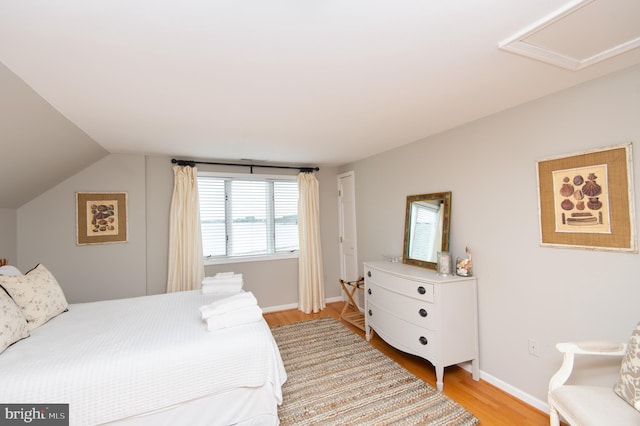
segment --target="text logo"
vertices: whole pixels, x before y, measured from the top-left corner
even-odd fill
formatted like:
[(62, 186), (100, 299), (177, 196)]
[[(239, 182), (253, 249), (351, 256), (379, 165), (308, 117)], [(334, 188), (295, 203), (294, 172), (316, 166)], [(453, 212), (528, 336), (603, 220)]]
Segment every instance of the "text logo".
[(69, 426), (69, 404), (0, 404), (0, 425), (23, 425), (46, 426)]

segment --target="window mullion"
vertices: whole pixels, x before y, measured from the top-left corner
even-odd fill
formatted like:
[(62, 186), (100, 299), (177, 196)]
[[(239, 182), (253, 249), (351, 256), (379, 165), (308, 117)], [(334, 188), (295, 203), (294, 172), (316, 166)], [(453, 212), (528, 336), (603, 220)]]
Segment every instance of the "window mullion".
[(232, 228), (233, 230), (232, 221), (232, 208), (231, 210), (233, 195), (231, 189), (232, 187), (230, 179), (225, 179), (224, 183), (225, 199), (225, 256), (229, 256), (230, 253), (232, 253), (233, 241)]
[(266, 209), (267, 207), (267, 249), (268, 253), (275, 253), (275, 214), (274, 191), (274, 185), (273, 181), (269, 181), (267, 187), (267, 197), (266, 201), (267, 203)]

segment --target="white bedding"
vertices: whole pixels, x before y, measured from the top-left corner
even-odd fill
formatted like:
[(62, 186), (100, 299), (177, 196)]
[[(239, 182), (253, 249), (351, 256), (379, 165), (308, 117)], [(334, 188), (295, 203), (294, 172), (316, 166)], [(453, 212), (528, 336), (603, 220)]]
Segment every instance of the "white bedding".
[(278, 349), (267, 324), (263, 321), (212, 332), (205, 331), (198, 307), (223, 297), (219, 295), (203, 295), (199, 290), (127, 299), (69, 305), (69, 310), (31, 332), (31, 336), (8, 348), (0, 357), (0, 400), (4, 403), (70, 403), (70, 425), (94, 425), (138, 415), (240, 387), (260, 387), (266, 384), (272, 384), (274, 397), (280, 404), (282, 400), (281, 386), (287, 378)]

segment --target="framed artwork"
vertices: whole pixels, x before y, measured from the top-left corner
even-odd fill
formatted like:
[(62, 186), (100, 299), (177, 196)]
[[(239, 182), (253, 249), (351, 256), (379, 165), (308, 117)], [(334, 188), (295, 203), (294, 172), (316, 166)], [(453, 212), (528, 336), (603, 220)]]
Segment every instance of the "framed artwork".
[(112, 243), (123, 242), (127, 241), (127, 192), (109, 193), (89, 193), (77, 192), (76, 197), (77, 245)]
[(637, 240), (635, 226), (632, 153), (632, 144), (630, 143), (545, 159), (537, 162), (541, 246), (545, 246), (614, 251), (637, 253)]

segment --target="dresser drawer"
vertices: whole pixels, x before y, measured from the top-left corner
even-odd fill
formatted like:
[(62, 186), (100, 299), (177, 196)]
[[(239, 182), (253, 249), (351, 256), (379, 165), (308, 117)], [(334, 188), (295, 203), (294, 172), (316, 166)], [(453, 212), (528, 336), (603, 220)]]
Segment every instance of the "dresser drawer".
[(369, 325), (382, 337), (395, 347), (404, 351), (427, 359), (431, 359), (437, 346), (436, 341), (436, 333), (432, 331), (408, 322), (402, 319), (373, 303), (369, 303), (365, 314)]
[(436, 330), (436, 306), (432, 303), (416, 298), (411, 298), (387, 289), (380, 286), (371, 281), (367, 281), (365, 290), (367, 303), (371, 303), (379, 307), (384, 307), (387, 311), (392, 312), (398, 317), (410, 323), (433, 330)]
[(368, 268), (365, 272), (365, 280), (380, 287), (414, 298), (429, 302), (434, 302), (434, 284), (421, 282), (413, 280), (372, 268)]

